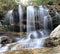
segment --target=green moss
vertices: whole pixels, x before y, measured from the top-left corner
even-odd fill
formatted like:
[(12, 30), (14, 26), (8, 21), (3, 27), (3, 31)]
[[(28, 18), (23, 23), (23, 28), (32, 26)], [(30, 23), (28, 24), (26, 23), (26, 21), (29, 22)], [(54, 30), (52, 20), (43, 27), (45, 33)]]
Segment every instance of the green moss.
[(2, 25), (4, 26), (0, 26), (0, 29), (6, 31), (8, 31), (9, 27), (8, 25)]

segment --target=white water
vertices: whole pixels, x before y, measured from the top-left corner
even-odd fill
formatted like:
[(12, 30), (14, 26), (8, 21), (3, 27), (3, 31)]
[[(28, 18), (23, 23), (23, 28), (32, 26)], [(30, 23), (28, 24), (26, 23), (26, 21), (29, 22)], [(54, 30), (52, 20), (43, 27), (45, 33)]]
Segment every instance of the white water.
[(35, 31), (35, 18), (34, 11), (34, 7), (33, 6), (29, 6), (28, 8), (27, 6), (27, 33), (32, 32), (30, 31)]
[[(23, 27), (23, 13), (22, 6), (20, 4), (18, 8), (19, 14), (19, 20), (20, 28), (20, 32), (24, 31), (23, 30), (22, 25)], [(23, 33), (20, 33), (20, 38), (22, 34)]]
[(20, 4), (18, 9), (19, 11), (19, 17), (20, 23), (19, 21), (20, 27), (20, 33), (22, 30), (23, 22), (22, 24), (23, 18), (23, 11), (21, 6)]
[(10, 23), (11, 26), (14, 25), (14, 19), (12, 14), (13, 12), (13, 10), (12, 10), (8, 11), (8, 13), (6, 15), (6, 21)]
[(42, 22), (43, 24), (43, 28), (44, 30), (48, 30), (48, 23), (50, 23), (52, 29), (52, 19), (50, 15), (49, 14), (49, 10), (46, 6), (42, 7), (44, 6), (39, 6), (39, 10), (40, 18), (44, 21)]
[[(27, 6), (27, 38), (25, 39), (23, 38), (22, 40), (18, 41), (23, 44), (26, 43), (28, 43), (33, 42), (26, 48), (42, 48), (43, 46), (44, 39), (49, 37), (49, 31), (48, 33), (49, 28), (48, 30), (49, 22), (52, 29), (52, 19), (50, 15), (49, 14), (49, 9), (47, 7), (39, 6), (39, 15), (40, 13), (39, 18), (41, 19), (40, 22), (42, 20), (43, 29), (39, 30), (36, 30), (35, 27), (35, 18), (34, 7), (33, 6), (29, 6), (28, 8)], [(29, 46), (32, 45), (34, 47)], [(36, 9), (36, 11), (37, 11), (37, 10)]]
[[(37, 11), (37, 10), (34, 10), (34, 7), (33, 6), (29, 6), (27, 7), (27, 37), (19, 40), (19, 41), (16, 42), (22, 44), (22, 45), (27, 44), (27, 45), (24, 46), (21, 46), (20, 50), (22, 48), (31, 48), (32, 49), (45, 47), (43, 45), (44, 45), (44, 39), (48, 38), (49, 37), (49, 28), (48, 29), (49, 23), (52, 29), (52, 19), (51, 16), (49, 15), (49, 9), (46, 6), (43, 7), (43, 6), (39, 6), (37, 14), (39, 18), (39, 21), (42, 21), (42, 23), (39, 22), (39, 24), (42, 24), (42, 29), (39, 30), (36, 30), (36, 28), (35, 28), (36, 26), (35, 26), (35, 12), (34, 11)], [(19, 19), (20, 19), (20, 22), (19, 23), (20, 23), (20, 31), (22, 31), (22, 27), (21, 27), (23, 24), (22, 23), (23, 20), (22, 17), (23, 17), (23, 11), (22, 11), (22, 7), (20, 5), (18, 9), (19, 10)], [(17, 50), (17, 47), (15, 46), (9, 50)], [(8, 46), (5, 46), (4, 48), (0, 48), (3, 49), (5, 51), (9, 49), (7, 48)], [(14, 24), (11, 22), (11, 24)], [(38, 14), (39, 14), (39, 15)], [(38, 26), (38, 25), (37, 26)], [(40, 27), (40, 26), (39, 26)]]

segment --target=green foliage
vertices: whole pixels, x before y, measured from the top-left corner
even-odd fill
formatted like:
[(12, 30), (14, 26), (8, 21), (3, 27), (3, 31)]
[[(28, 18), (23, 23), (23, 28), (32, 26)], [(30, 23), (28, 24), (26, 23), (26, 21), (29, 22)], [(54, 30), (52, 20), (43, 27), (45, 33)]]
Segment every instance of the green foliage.
[(16, 2), (15, 4), (14, 0), (0, 0), (0, 9), (3, 13), (3, 15), (7, 13), (7, 11), (12, 9), (16, 6)]
[(12, 8), (17, 4), (13, 1), (15, 0), (0, 0), (0, 7), (2, 7), (6, 6), (7, 7)]
[(54, 2), (54, 0), (48, 0), (48, 2)]
[(5, 30), (3, 31), (8, 31), (9, 27), (8, 25), (2, 25), (1, 27), (0, 25), (0, 29)]
[(31, 0), (28, 5), (40, 5), (47, 4), (49, 2), (54, 2), (54, 0)]
[(29, 5), (40, 5), (44, 3), (44, 0), (31, 0), (29, 3)]

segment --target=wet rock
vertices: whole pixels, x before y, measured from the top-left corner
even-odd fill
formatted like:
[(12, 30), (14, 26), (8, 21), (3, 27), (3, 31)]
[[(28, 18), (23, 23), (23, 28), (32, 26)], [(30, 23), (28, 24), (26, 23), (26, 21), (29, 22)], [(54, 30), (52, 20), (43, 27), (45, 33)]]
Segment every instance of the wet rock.
[(0, 26), (2, 26), (2, 23), (0, 21)]
[(52, 7), (51, 9), (50, 7), (49, 11), (49, 15), (50, 13), (51, 17), (55, 16), (55, 13)]
[(34, 39), (34, 35), (31, 35), (30, 38), (33, 39)]
[(60, 25), (59, 25), (51, 32), (50, 37), (51, 38), (55, 37), (58, 38), (60, 37)]
[(47, 38), (44, 42), (44, 47), (53, 47), (54, 45), (50, 38)]
[(49, 5), (53, 5), (53, 2), (49, 1), (48, 4)]
[(13, 38), (5, 36), (1, 36), (0, 39), (0, 45), (1, 43), (3, 47), (4, 46), (7, 44), (15, 42), (15, 40)]
[(60, 2), (58, 5), (60, 6)]
[(12, 16), (13, 14), (14, 22), (15, 24), (19, 22), (19, 15), (18, 10), (18, 6), (16, 6), (13, 10)]
[(56, 38), (47, 38), (44, 43), (44, 46), (47, 47), (55, 47), (59, 45), (60, 45), (60, 40)]
[(60, 45), (60, 25), (58, 26), (51, 32), (50, 37), (46, 39), (44, 43), (45, 47), (52, 47)]
[(42, 36), (42, 34), (38, 31), (34, 32), (33, 31), (30, 37), (32, 39), (41, 38)]
[(60, 45), (60, 25), (59, 25), (51, 32), (50, 37), (55, 44)]
[(60, 6), (56, 7), (52, 6), (54, 7), (50, 7), (49, 9), (49, 13), (52, 19), (53, 27), (53, 29), (57, 27), (58, 24), (59, 26), (60, 22), (60, 18), (59, 13), (60, 11), (58, 7)]

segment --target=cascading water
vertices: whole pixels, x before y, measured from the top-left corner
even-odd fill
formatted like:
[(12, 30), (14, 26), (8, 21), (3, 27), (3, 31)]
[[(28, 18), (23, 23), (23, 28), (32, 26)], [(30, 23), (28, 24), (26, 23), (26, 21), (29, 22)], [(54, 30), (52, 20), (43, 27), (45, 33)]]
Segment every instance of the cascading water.
[(20, 33), (23, 29), (22, 30), (23, 22), (23, 11), (21, 6), (20, 4), (18, 9), (19, 11), (19, 17), (20, 23), (19, 21), (20, 25)]
[[(52, 19), (51, 16), (49, 15), (49, 9), (46, 6), (43, 6), (42, 5), (35, 8), (35, 7), (32, 6), (29, 6), (27, 7), (27, 37), (26, 38), (23, 38), (16, 42), (20, 43), (19, 43), (24, 45), (24, 44), (29, 44), (25, 46), (21, 46), (21, 48), (31, 48), (31, 49), (35, 49), (35, 48), (42, 48), (42, 47), (45, 47), (43, 45), (44, 44), (44, 39), (48, 38), (49, 37), (49, 34), (50, 32), (49, 31), (51, 31), (52, 28)], [(23, 26), (23, 10), (22, 10), (22, 7), (19, 5), (19, 9), (18, 10), (19, 10), (19, 20), (21, 21), (19, 23), (20, 24), (20, 33), (23, 29), (22, 29), (22, 26)], [(10, 19), (11, 24), (13, 24), (13, 21), (11, 22), (11, 19)], [(39, 27), (39, 29), (36, 29), (36, 27)], [(39, 25), (36, 25), (36, 23)], [(41, 28), (41, 26), (43, 27)], [(37, 8), (37, 9), (36, 9)], [(12, 14), (12, 13), (11, 13)], [(50, 28), (51, 28), (51, 29)], [(21, 35), (21, 34), (20, 34)], [(15, 48), (15, 47), (14, 48)]]
[[(27, 7), (27, 32), (28, 34), (27, 34), (27, 38), (26, 39), (23, 39), (19, 41), (20, 43), (29, 43), (28, 47), (25, 48), (40, 48), (43, 47), (43, 39), (44, 39), (46, 38), (49, 37), (49, 32), (48, 31), (49, 31), (49, 25), (51, 29), (50, 30), (52, 29), (52, 19), (51, 16), (49, 15), (49, 9), (47, 7), (40, 6), (38, 7), (38, 10), (37, 9), (34, 9), (34, 7), (32, 6)], [(35, 26), (35, 21), (36, 21), (35, 16), (37, 16), (38, 15), (38, 17), (36, 17), (36, 18), (39, 18), (39, 19), (37, 19), (37, 21), (42, 21), (42, 23), (39, 23), (39, 24), (42, 24), (42, 26), (43, 28), (39, 30), (36, 30), (36, 28), (35, 28), (36, 26)], [(37, 15), (36, 15), (36, 13), (34, 13), (34, 11), (37, 12)], [(38, 11), (38, 12), (37, 11)], [(39, 14), (39, 15), (38, 14)], [(40, 19), (40, 20), (39, 20)], [(37, 25), (38, 26), (38, 25)], [(40, 27), (40, 26), (39, 26)]]
[(12, 14), (13, 12), (13, 10), (12, 10), (8, 11), (8, 13), (6, 15), (6, 19), (5, 19), (7, 22), (8, 24), (8, 21), (11, 26), (14, 25), (14, 19)]
[[(19, 20), (20, 28), (20, 32), (24, 31), (23, 30), (22, 28), (23, 24), (23, 13), (22, 6), (20, 4), (18, 9), (19, 11)], [(20, 33), (20, 36), (22, 36), (22, 33)]]
[(34, 11), (34, 7), (33, 6), (29, 6), (28, 8), (27, 6), (27, 33), (32, 32), (30, 31), (35, 31), (35, 20)]
[(5, 25), (9, 24), (9, 31), (11, 26), (12, 27), (13, 25), (13, 30), (12, 30), (14, 33), (14, 19), (13, 14), (13, 10), (9, 10), (11, 11), (7, 11), (9, 12), (6, 14), (4, 23)]
[[(45, 31), (45, 33), (49, 34), (47, 32), (48, 32), (48, 30), (52, 30), (52, 19), (51, 16), (49, 15), (49, 9), (46, 6), (39, 6), (39, 14), (40, 16), (39, 16), (41, 19), (42, 20), (42, 23), (41, 24), (42, 24), (43, 28), (42, 29), (43, 29), (43, 31)], [(46, 35), (46, 34), (45, 35)]]

